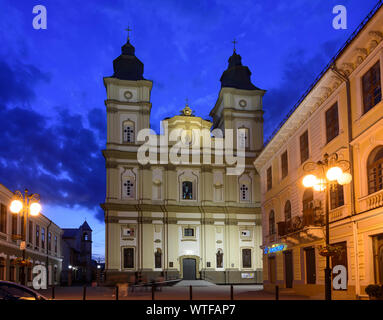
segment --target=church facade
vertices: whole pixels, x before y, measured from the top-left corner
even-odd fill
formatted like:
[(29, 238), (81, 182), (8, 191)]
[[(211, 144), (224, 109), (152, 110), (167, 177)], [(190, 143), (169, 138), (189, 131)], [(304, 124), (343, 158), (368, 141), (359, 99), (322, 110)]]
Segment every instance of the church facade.
[[(259, 181), (253, 162), (263, 147), (263, 122), (262, 99), (265, 92), (251, 84), (249, 68), (242, 65), (241, 56), (234, 51), (221, 78), (221, 87), (217, 100), (210, 113), (212, 121), (196, 116), (187, 103), (180, 114), (163, 120), (161, 134), (152, 133), (147, 137), (142, 132), (150, 128), (151, 98), (152, 82), (143, 77), (143, 64), (135, 55), (135, 50), (128, 38), (120, 56), (113, 61), (114, 75), (103, 79), (107, 94), (105, 103), (107, 112), (107, 144), (103, 154), (105, 158), (107, 179), (105, 203), (101, 204), (105, 214), (106, 236), (106, 254), (105, 279), (107, 283), (127, 282), (139, 271), (147, 282), (161, 275), (168, 279), (203, 279), (216, 283), (262, 283), (262, 236)], [(144, 160), (140, 159), (141, 150), (147, 151), (142, 153)]]

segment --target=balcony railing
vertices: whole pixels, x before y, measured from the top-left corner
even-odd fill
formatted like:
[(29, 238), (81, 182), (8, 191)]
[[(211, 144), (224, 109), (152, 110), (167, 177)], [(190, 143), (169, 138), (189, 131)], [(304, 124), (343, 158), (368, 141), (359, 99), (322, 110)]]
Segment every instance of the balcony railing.
[(362, 211), (370, 210), (383, 206), (383, 190), (381, 190), (364, 197), (360, 199), (362, 203)]
[(320, 214), (316, 214), (314, 210), (309, 212), (304, 212), (302, 216), (296, 216), (291, 219), (286, 221), (282, 221), (277, 223), (278, 229), (278, 236), (281, 237), (291, 233), (297, 232), (305, 227), (315, 226), (314, 227), (322, 226), (324, 222), (324, 217)]

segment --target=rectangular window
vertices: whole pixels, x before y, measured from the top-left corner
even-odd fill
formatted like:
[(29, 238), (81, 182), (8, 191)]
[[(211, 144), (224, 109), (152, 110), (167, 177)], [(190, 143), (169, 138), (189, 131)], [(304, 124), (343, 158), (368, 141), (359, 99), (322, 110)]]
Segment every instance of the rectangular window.
[(12, 214), (12, 235), (17, 235), (17, 214)]
[(379, 234), (372, 237), (373, 247), (373, 260), (374, 268), (375, 284), (382, 284), (383, 282), (383, 234)]
[(7, 207), (3, 204), (1, 204), (0, 207), (0, 232), (5, 233), (6, 233), (6, 229), (7, 215)]
[(362, 77), (363, 97), (364, 113), (368, 112), (372, 108), (381, 101), (381, 86), (380, 65), (379, 61)]
[(242, 260), (243, 268), (251, 268), (251, 249), (242, 249)]
[(58, 239), (56, 235), (55, 235), (54, 239), (55, 253), (57, 253), (58, 241)]
[(335, 209), (336, 208), (344, 205), (344, 195), (343, 186), (339, 184), (334, 185), (336, 186), (331, 187), (330, 192), (330, 197), (331, 209)]
[(124, 268), (134, 268), (134, 248), (124, 248), (123, 251), (123, 264)]
[(51, 232), (48, 232), (48, 250), (51, 250), (51, 239), (52, 237)]
[(162, 254), (160, 250), (156, 250), (158, 251), (155, 254), (155, 268), (161, 268), (162, 266)]
[(267, 170), (267, 190), (270, 190), (272, 187), (272, 169), (270, 166)]
[(193, 183), (190, 181), (185, 181), (183, 182), (182, 183), (182, 199), (187, 200), (193, 200)]
[(309, 157), (309, 144), (308, 135), (308, 131), (306, 130), (300, 137), (300, 151), (301, 163), (304, 163)]
[(305, 248), (306, 262), (306, 283), (309, 284), (315, 284), (316, 282), (316, 265), (315, 248), (309, 247), (311, 248)]
[(37, 248), (40, 244), (40, 229), (39, 225), (36, 224), (35, 239), (35, 245)]
[(4, 204), (0, 204), (0, 232), (5, 233), (6, 233), (7, 215), (7, 208)]
[(332, 107), (327, 110), (325, 114), (326, 120), (326, 131), (327, 143), (334, 139), (339, 133), (339, 123), (338, 110), (338, 106), (336, 102)]
[(41, 247), (44, 248), (45, 248), (45, 230), (43, 227), (41, 230)]
[(33, 242), (33, 221), (29, 220), (29, 225), (28, 238), (28, 242), (31, 243)]
[(286, 177), (288, 174), (288, 157), (287, 150), (282, 154), (281, 159), (281, 163), (282, 175), (282, 179)]
[(184, 228), (184, 236), (187, 237), (194, 237), (194, 229), (192, 228)]

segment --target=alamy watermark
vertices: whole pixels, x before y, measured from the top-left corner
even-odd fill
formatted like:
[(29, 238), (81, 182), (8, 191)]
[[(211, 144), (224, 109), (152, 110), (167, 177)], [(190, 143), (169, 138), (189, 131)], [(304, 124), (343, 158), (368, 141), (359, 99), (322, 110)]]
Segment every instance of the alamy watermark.
[(333, 7), (333, 9), (332, 13), (337, 15), (333, 18), (332, 24), (333, 28), (337, 30), (342, 29), (347, 29), (347, 10), (345, 6), (341, 5), (337, 5)]
[[(230, 129), (221, 130), (217, 128), (212, 131), (205, 129), (193, 129), (187, 130), (180, 128), (172, 129), (169, 134), (167, 123), (165, 123), (161, 134), (157, 135), (152, 129), (143, 129), (138, 132), (137, 141), (144, 142), (139, 148), (137, 154), (137, 159), (139, 163), (143, 165), (150, 164), (164, 164), (185, 165), (212, 164), (212, 155), (214, 155), (214, 164), (223, 165), (225, 160), (226, 172), (227, 175), (240, 175), (244, 172), (245, 164), (245, 160), (246, 140), (249, 139), (246, 128), (240, 128), (236, 130)], [(235, 133), (236, 132), (237, 141), (234, 145)]]
[(34, 14), (36, 14), (37, 15), (33, 17), (32, 24), (33, 28), (37, 30), (42, 29), (47, 29), (47, 10), (45, 6), (43, 5), (37, 5), (33, 7), (32, 12)]

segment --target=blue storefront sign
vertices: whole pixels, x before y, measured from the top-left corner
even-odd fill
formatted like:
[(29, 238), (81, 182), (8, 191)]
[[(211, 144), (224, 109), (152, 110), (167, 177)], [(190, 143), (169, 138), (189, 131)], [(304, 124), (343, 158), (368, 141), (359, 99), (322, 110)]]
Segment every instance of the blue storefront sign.
[(269, 254), (283, 251), (284, 250), (288, 247), (287, 246), (286, 244), (277, 244), (270, 246), (266, 246), (264, 249), (264, 254)]

